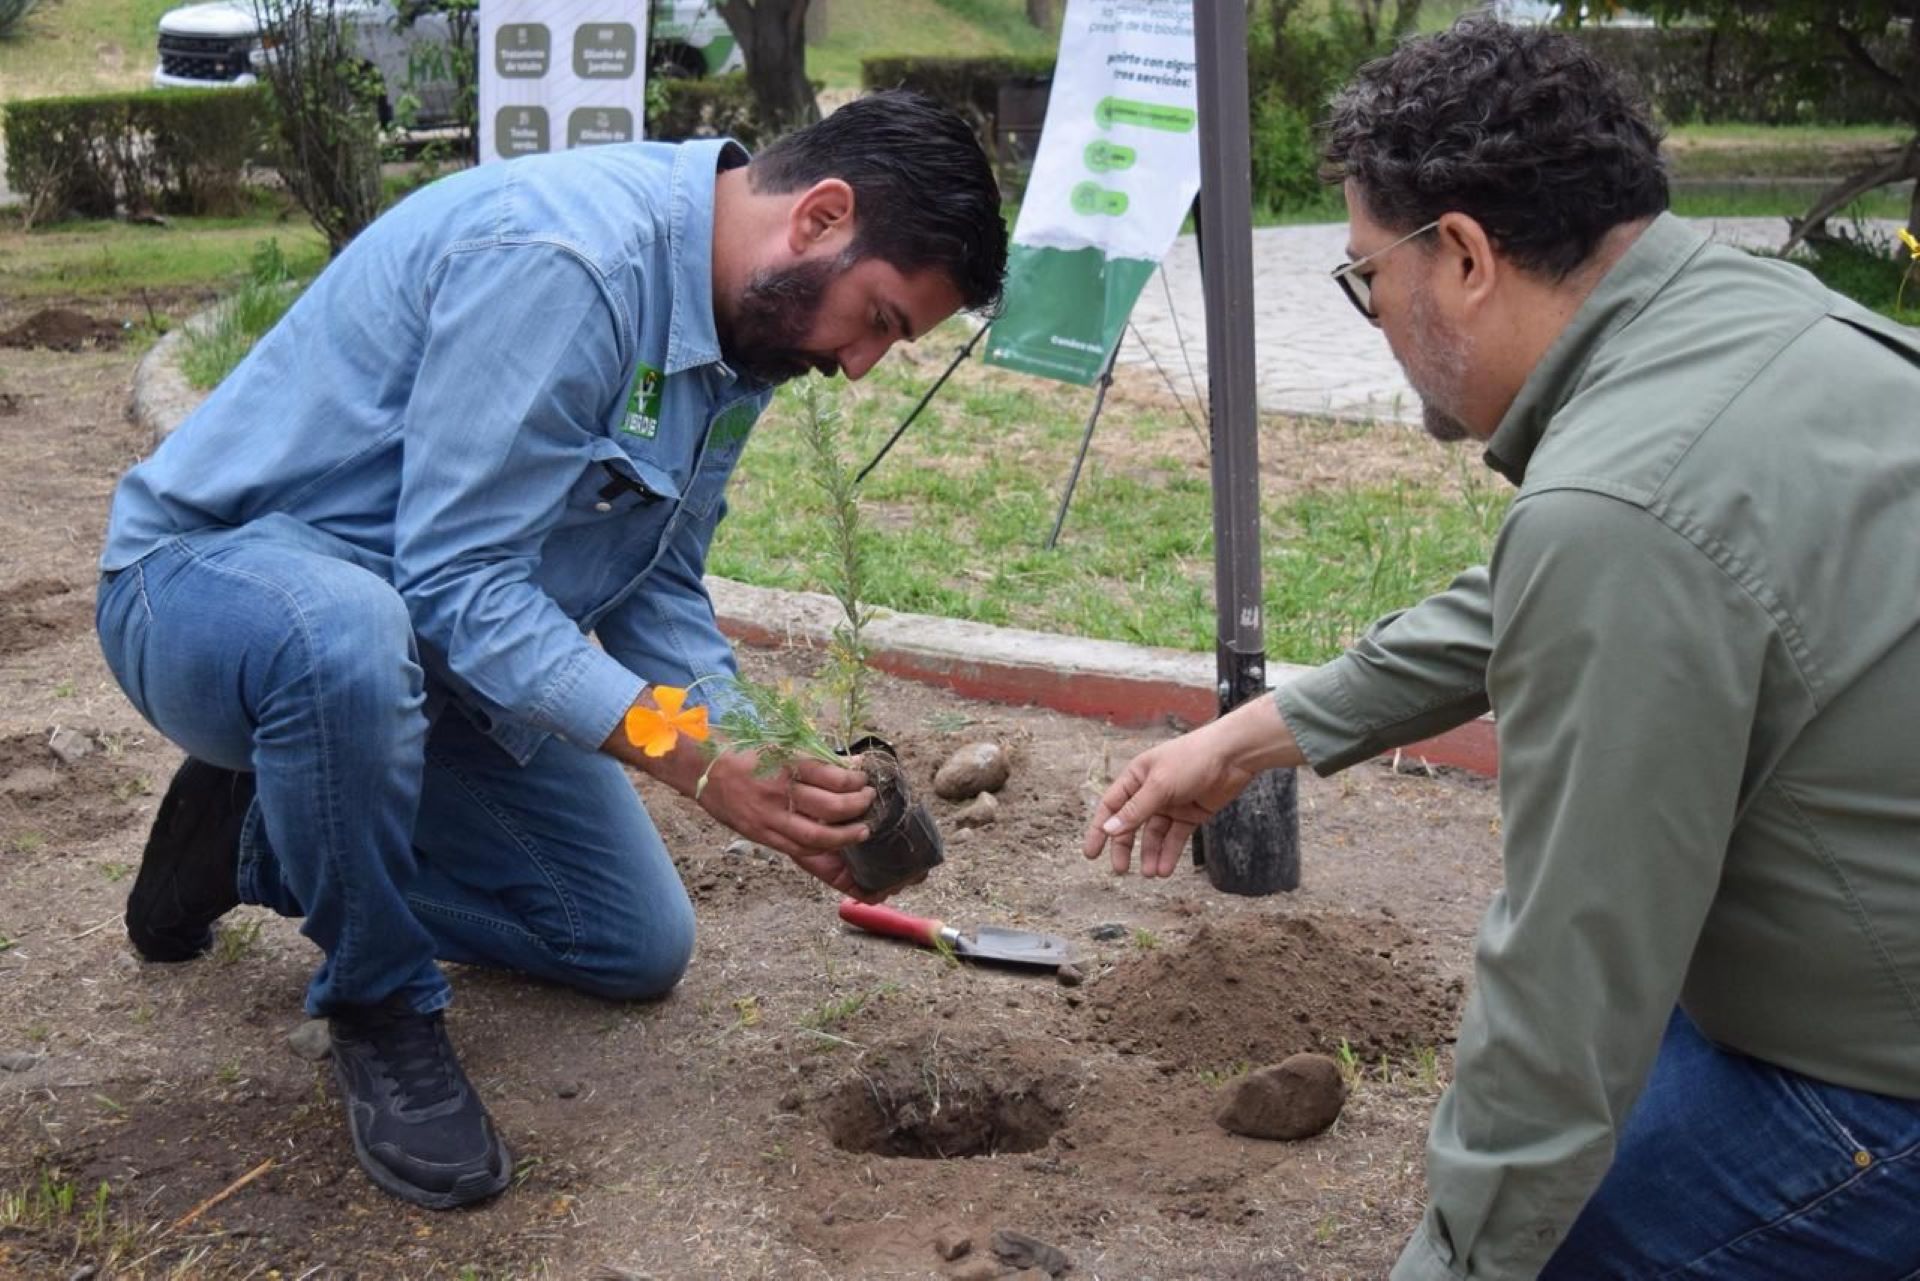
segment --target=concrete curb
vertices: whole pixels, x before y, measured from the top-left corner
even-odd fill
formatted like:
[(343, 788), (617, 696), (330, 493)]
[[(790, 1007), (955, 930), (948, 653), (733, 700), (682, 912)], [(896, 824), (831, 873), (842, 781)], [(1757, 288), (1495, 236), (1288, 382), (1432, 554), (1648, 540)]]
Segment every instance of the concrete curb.
[[(879, 610), (866, 634), (874, 666), (891, 674), (948, 689), (971, 698), (1014, 705), (1034, 705), (1130, 727), (1202, 724), (1217, 711), (1215, 658), (1211, 655), (992, 626), (980, 623)], [(709, 576), (707, 584), (722, 631), (738, 642), (761, 647), (826, 647), (840, 615), (837, 603), (825, 595), (757, 587)], [(205, 395), (190, 388), (179, 368), (180, 334), (205, 319), (207, 312), (162, 339), (139, 363), (129, 413), (159, 441), (192, 411)], [(1490, 776), (1497, 772), (1497, 746), (1491, 718), (1485, 717), (1403, 750), (1408, 757)], [(1269, 686), (1309, 669), (1271, 662), (1268, 669)]]

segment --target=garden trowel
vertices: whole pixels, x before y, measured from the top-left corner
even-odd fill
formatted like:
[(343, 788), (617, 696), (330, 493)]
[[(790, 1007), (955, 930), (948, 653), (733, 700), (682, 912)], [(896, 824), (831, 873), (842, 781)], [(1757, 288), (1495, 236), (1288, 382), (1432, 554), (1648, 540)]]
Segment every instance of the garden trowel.
[(885, 906), (864, 904), (850, 898), (841, 900), (838, 911), (842, 920), (860, 929), (879, 935), (903, 939), (937, 950), (949, 949), (960, 959), (1053, 969), (1073, 961), (1069, 942), (1060, 936), (993, 926), (979, 926), (967, 934), (936, 919), (917, 917)]

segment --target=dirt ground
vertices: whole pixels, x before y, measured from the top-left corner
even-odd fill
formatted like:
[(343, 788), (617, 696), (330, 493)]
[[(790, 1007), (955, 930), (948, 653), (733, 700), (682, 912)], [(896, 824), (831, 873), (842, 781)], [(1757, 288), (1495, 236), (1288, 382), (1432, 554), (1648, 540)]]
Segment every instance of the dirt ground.
[[(1016, 1273), (992, 1253), (997, 1229), (1057, 1246), (1079, 1278), (1382, 1277), (1420, 1212), (1424, 1125), (1446, 1075), (1473, 927), (1499, 876), (1493, 789), (1483, 781), (1372, 765), (1300, 785), (1304, 888), (1254, 901), (1216, 894), (1197, 871), (1149, 886), (1082, 861), (1077, 844), (1096, 787), (1153, 738), (1036, 710), (982, 705), (883, 679), (879, 719), (929, 803), (932, 772), (954, 746), (986, 738), (1007, 745), (1016, 761), (997, 824), (948, 834), (948, 863), (897, 905), (959, 924), (995, 923), (1059, 932), (1079, 948), (1086, 982), (971, 967), (841, 927), (831, 893), (771, 855), (730, 851), (730, 836), (689, 804), (641, 783), (700, 914), (700, 948), (683, 986), (658, 1004), (611, 1004), (498, 973), (457, 967), (449, 1030), (518, 1159), (515, 1186), (489, 1206), (437, 1215), (386, 1198), (358, 1173), (328, 1070), (290, 1049), (314, 952), (292, 923), (246, 908), (227, 919), (215, 954), (184, 966), (147, 966), (133, 957), (119, 919), (148, 824), (179, 754), (131, 711), (104, 668), (91, 634), (92, 568), (113, 480), (148, 444), (123, 415), (135, 355), (83, 342), (76, 351), (0, 347), (0, 1117), (0, 1277), (417, 1278), (979, 1278)], [(1210, 1121), (1221, 1083), (1302, 1048), (1338, 1054), (1344, 1042), (1355, 1090), (1332, 1131), (1294, 1144), (1234, 1138)], [(749, 653), (760, 675), (805, 672), (810, 655)], [(82, 734), (92, 749), (67, 764), (48, 745), (56, 729)], [(0, 334), (29, 318), (0, 302)]]

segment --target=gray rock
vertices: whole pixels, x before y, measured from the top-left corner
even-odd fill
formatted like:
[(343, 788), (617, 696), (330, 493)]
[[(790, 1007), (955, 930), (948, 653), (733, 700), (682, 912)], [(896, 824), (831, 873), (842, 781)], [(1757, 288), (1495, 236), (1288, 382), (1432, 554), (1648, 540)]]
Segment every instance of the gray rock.
[(1289, 1140), (1305, 1138), (1325, 1131), (1338, 1118), (1346, 1098), (1346, 1084), (1336, 1063), (1327, 1056), (1305, 1053), (1293, 1055), (1278, 1065), (1264, 1067), (1224, 1086), (1218, 1097), (1214, 1121), (1228, 1132), (1256, 1138)]
[(954, 826), (961, 829), (985, 827), (996, 823), (1001, 805), (990, 792), (979, 795), (951, 819)]
[(555, 1092), (557, 1097), (563, 1099), (577, 1098), (580, 1093), (580, 1085), (570, 1082), (559, 1085)]
[(966, 801), (984, 792), (997, 791), (1005, 785), (1011, 773), (1011, 759), (1003, 747), (993, 742), (976, 742), (959, 747), (939, 768), (934, 778), (934, 789), (937, 796), (950, 801)]
[(1003, 1263), (1017, 1269), (1038, 1268), (1050, 1276), (1060, 1276), (1072, 1267), (1070, 1257), (1056, 1247), (1026, 1234), (1006, 1229), (995, 1229), (991, 1242), (992, 1253)]
[(98, 745), (91, 737), (84, 733), (67, 727), (56, 727), (49, 736), (47, 747), (64, 764), (71, 766), (94, 751)]
[(1076, 966), (1070, 963), (1066, 963), (1059, 966), (1056, 970), (1056, 980), (1059, 985), (1071, 988), (1081, 986), (1085, 977), (1083, 972)]
[(305, 1020), (288, 1035), (289, 1046), (298, 1057), (310, 1062), (317, 1062), (328, 1058), (331, 1048), (329, 1022), (323, 1018)]
[(933, 1238), (933, 1247), (941, 1259), (949, 1262), (960, 1259), (971, 1251), (972, 1243), (969, 1235), (955, 1226), (949, 1225), (940, 1229)]
[(1097, 941), (1114, 941), (1123, 940), (1129, 937), (1131, 932), (1126, 925), (1118, 923), (1105, 923), (1092, 927), (1089, 932), (1091, 938)]
[(30, 1071), (38, 1065), (41, 1060), (41, 1055), (27, 1052), (0, 1052), (0, 1071), (19, 1073)]

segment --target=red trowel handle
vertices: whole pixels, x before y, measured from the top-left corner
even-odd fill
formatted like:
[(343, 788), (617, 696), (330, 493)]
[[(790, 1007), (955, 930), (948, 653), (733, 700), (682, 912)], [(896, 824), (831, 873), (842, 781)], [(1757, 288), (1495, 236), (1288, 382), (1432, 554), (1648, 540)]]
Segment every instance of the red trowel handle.
[(942, 923), (938, 920), (914, 916), (883, 905), (865, 904), (850, 898), (842, 898), (838, 910), (840, 918), (853, 926), (879, 935), (904, 939), (929, 947), (936, 947), (942, 931)]

